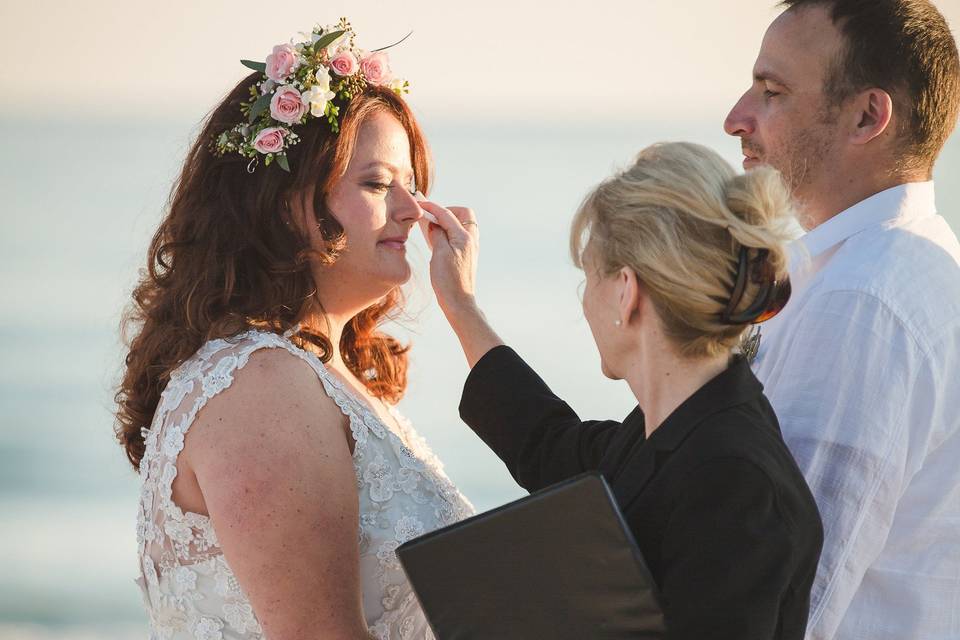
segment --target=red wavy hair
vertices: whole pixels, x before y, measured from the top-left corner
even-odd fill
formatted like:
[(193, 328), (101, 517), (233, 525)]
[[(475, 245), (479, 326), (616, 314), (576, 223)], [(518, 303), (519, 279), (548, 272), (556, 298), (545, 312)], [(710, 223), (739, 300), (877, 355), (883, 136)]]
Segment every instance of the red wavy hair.
[[(333, 263), (347, 242), (342, 228), (326, 208), (326, 197), (334, 183), (345, 173), (362, 123), (373, 112), (385, 111), (395, 116), (407, 132), (417, 189), (428, 192), (431, 162), (425, 139), (408, 105), (392, 91), (371, 86), (341, 107), (340, 134), (332, 134), (324, 118), (312, 120), (296, 128), (301, 142), (288, 150), (291, 174), (276, 166), (259, 166), (253, 174), (247, 172), (248, 159), (234, 153), (217, 158), (209, 148), (213, 137), (236, 124), (242, 102), (249, 98), (248, 88), (259, 78), (255, 72), (240, 82), (208, 116), (172, 190), (168, 210), (149, 246), (147, 262), (121, 326), (128, 349), (123, 377), (116, 394), (116, 435), (133, 467), (137, 469), (144, 454), (144, 430), (149, 429), (161, 395), (172, 371), (210, 339), (229, 337), (253, 326), (284, 333), (320, 307), (310, 267), (311, 260)], [(409, 348), (378, 329), (401, 309), (403, 299), (398, 287), (379, 302), (363, 310), (345, 326), (339, 348), (345, 363), (371, 394), (395, 404), (402, 396), (407, 384), (407, 356)], [(313, 209), (327, 245), (320, 250), (309, 247), (306, 237), (293, 226), (283, 204), (314, 186)], [(300, 330), (293, 338), (303, 346), (312, 345), (326, 363), (334, 353), (329, 338), (316, 328)]]

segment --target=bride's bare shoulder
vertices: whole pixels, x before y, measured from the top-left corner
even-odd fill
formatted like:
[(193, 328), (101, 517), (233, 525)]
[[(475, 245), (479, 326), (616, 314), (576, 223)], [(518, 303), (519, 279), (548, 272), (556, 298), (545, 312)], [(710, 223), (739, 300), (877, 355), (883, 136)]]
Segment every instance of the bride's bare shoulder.
[(212, 454), (218, 457), (229, 452), (234, 456), (260, 456), (266, 453), (259, 450), (268, 438), (273, 451), (287, 447), (293, 450), (304, 447), (314, 450), (318, 447), (328, 448), (338, 443), (348, 447), (345, 435), (346, 418), (331, 397), (327, 395), (317, 374), (307, 361), (284, 348), (262, 348), (251, 353), (243, 366), (233, 371), (229, 386), (209, 400), (197, 415), (186, 440), (183, 454), (191, 465), (198, 463), (198, 458)]

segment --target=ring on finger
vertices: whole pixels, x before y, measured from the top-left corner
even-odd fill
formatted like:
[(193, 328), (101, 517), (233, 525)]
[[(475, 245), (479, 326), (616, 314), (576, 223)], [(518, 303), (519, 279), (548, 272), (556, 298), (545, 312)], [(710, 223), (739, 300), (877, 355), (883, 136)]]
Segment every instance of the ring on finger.
[(473, 221), (466, 221), (461, 224), (464, 226), (470, 225), (479, 226), (477, 222)]

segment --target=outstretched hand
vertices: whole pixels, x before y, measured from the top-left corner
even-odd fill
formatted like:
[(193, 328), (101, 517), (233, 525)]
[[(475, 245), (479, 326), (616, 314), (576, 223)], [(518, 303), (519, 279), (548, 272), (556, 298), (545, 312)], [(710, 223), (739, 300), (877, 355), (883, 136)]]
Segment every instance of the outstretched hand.
[(436, 223), (430, 222), (425, 217), (420, 220), (420, 225), (432, 253), (430, 264), (431, 282), (441, 308), (448, 317), (459, 310), (475, 306), (475, 288), (477, 261), (479, 249), (479, 230), (475, 215), (471, 209), (463, 207), (444, 207), (429, 201), (421, 201), (420, 206), (436, 218)]
[(458, 337), (470, 367), (474, 366), (485, 353), (503, 342), (487, 322), (476, 301), (475, 292), (476, 271), (479, 248), (479, 228), (472, 210), (462, 207), (444, 207), (428, 201), (421, 201), (419, 205), (436, 219), (436, 224), (423, 217), (420, 221), (421, 228), (431, 249), (430, 277), (438, 302), (448, 321)]

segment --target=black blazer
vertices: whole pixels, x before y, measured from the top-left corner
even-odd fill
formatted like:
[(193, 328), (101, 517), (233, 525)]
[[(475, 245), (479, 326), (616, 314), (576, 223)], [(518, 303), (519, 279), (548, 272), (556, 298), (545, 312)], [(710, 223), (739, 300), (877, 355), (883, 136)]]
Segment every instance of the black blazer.
[(532, 492), (585, 471), (599, 470), (609, 482), (661, 593), (669, 639), (693, 640), (803, 639), (808, 616), (809, 596), (822, 544), (822, 526), (814, 499), (782, 439), (777, 419), (747, 363), (741, 358), (682, 403), (646, 440), (643, 412), (637, 407), (622, 421), (582, 421), (511, 348), (502, 345), (485, 354), (468, 375), (460, 407), (461, 418), (495, 451), (521, 486)]

